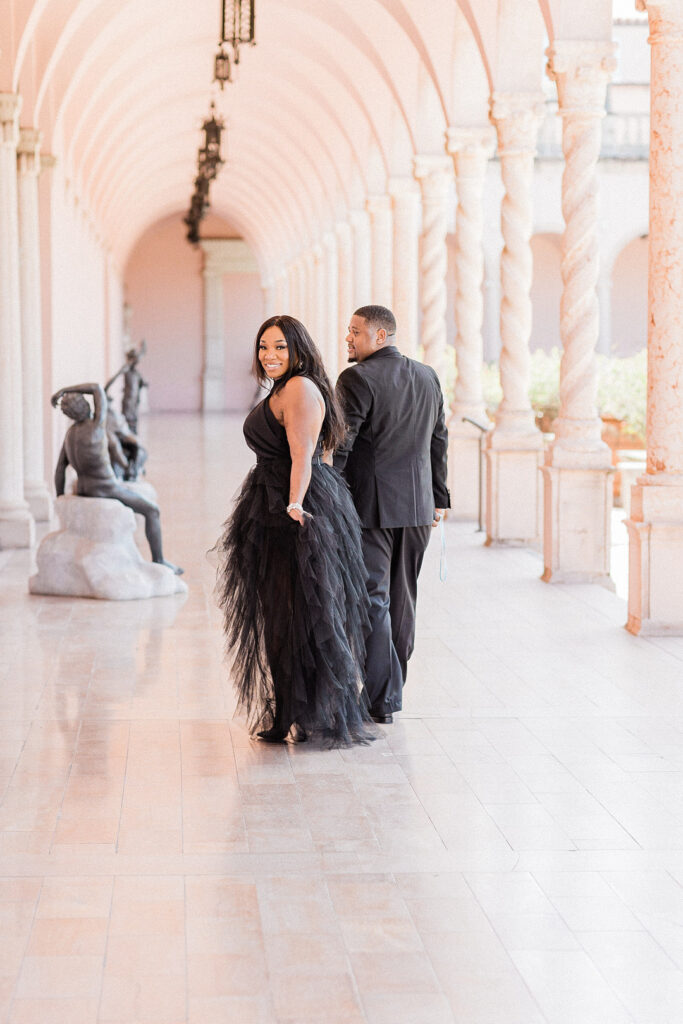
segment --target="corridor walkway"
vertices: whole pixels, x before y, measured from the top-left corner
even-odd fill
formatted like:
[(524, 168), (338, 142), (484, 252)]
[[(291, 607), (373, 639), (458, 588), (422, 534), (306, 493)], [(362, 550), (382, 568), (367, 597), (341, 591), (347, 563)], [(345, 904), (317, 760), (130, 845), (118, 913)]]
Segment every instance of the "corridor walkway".
[(236, 718), (221, 655), (220, 625), (211, 600), (211, 569), (205, 558), (249, 460), (235, 418), (155, 417), (148, 419), (149, 477), (159, 491), (167, 556), (185, 566), (188, 597), (116, 604), (27, 596), (28, 553), (0, 551), (0, 1020), (18, 1024), (535, 1024), (679, 1024), (683, 1017), (683, 640), (636, 639), (624, 631), (625, 603), (600, 587), (542, 585), (540, 556), (526, 550), (487, 550), (471, 524), (447, 525), (448, 577), (440, 583), (436, 538), (423, 570), (418, 640), (403, 713), (372, 747), (325, 753), (306, 745), (275, 748), (252, 742)]

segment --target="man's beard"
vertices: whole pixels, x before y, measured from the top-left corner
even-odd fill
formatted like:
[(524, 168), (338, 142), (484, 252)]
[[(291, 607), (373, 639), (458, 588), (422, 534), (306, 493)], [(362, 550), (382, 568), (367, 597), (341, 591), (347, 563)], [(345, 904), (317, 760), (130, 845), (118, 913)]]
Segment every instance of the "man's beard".
[(358, 361), (357, 356), (348, 355), (347, 362), (351, 364), (356, 362)]

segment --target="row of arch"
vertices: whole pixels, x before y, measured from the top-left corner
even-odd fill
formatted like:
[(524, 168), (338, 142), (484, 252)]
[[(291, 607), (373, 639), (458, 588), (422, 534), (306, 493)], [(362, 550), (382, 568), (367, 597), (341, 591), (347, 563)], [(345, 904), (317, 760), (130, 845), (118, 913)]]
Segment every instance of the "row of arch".
[[(412, 0), (324, 0), (257, 0), (257, 47), (243, 54), (239, 81), (220, 98), (229, 125), (229, 165), (215, 188), (214, 206), (250, 240), (266, 273), (373, 194), (385, 192), (388, 179), (411, 173), (414, 154), (443, 152), (445, 131), (449, 126), (486, 123), (492, 92), (538, 92), (543, 73), (545, 43), (564, 38), (610, 39), (612, 14), (611, 0), (452, 0), (424, 5)], [(133, 243), (146, 227), (182, 205), (189, 192), (199, 121), (207, 105), (218, 10), (216, 0), (205, 0), (189, 5), (129, 0), (113, 5), (103, 0), (9, 0), (10, 16), (0, 28), (0, 89), (22, 94), (21, 123), (42, 129), (46, 150), (59, 154), (66, 178), (85, 204), (102, 239), (122, 267)]]

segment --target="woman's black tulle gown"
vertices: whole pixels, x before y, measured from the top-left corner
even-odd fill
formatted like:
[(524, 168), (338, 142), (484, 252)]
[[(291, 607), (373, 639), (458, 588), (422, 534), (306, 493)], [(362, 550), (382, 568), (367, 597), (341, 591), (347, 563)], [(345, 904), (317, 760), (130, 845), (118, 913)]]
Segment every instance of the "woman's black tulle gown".
[(286, 432), (272, 413), (267, 398), (253, 409), (244, 423), (245, 438), (258, 460), (247, 476), (217, 546), (219, 561), (217, 591), (224, 617), (226, 642), (240, 709), (246, 712), (251, 730), (287, 730), (293, 722), (331, 746), (367, 741), (373, 736), (362, 688), (362, 670), (368, 624), (366, 575), (362, 559), (359, 521), (349, 493), (337, 471), (320, 461), (320, 445), (313, 460), (310, 485), (302, 505), (312, 516), (303, 527), (287, 515), (291, 462)]

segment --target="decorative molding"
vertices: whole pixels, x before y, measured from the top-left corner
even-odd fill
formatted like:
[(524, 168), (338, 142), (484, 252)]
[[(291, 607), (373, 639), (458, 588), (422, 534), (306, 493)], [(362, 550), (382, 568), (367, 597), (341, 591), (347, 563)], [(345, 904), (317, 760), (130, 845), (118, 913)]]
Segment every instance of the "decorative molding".
[(616, 68), (616, 44), (612, 42), (565, 40), (555, 42), (546, 52), (548, 59), (547, 74), (556, 83), (560, 105), (559, 114), (564, 118), (576, 116), (587, 117), (604, 117), (605, 111), (606, 87)]
[(208, 275), (221, 275), (231, 273), (259, 273), (259, 267), (249, 246), (243, 239), (216, 239), (202, 238), (199, 243), (204, 255), (203, 274)]

